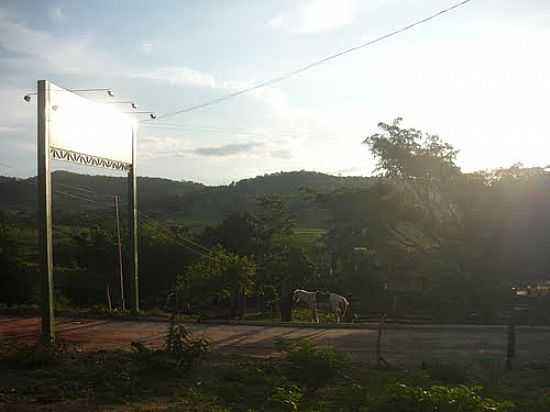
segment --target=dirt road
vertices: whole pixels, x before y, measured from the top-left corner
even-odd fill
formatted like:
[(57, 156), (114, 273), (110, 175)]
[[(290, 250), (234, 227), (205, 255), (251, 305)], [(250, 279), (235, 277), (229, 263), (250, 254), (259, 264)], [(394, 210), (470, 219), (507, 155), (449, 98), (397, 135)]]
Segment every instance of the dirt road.
[[(503, 360), (506, 349), (506, 328), (502, 326), (449, 326), (427, 325), (406, 326), (390, 325), (384, 332), (382, 344), (384, 358), (392, 364), (417, 365), (422, 361), (463, 363), (478, 362), (492, 364)], [(367, 361), (375, 361), (376, 329), (342, 329), (266, 326), (218, 325), (192, 324), (190, 328), (196, 336), (204, 336), (210, 340), (214, 349), (226, 353), (245, 353), (253, 355), (270, 355), (276, 352), (274, 343), (277, 338), (307, 338), (319, 344), (327, 344)], [(167, 328), (167, 323), (148, 321), (85, 320), (79, 319), (59, 318), (57, 324), (57, 335), (65, 342), (76, 345), (83, 350), (129, 348), (132, 341), (139, 341), (147, 345), (160, 346)], [(521, 363), (528, 362), (550, 361), (550, 327), (517, 327), (517, 361)], [(39, 331), (39, 319), (0, 316), (0, 343), (9, 344), (36, 341)]]

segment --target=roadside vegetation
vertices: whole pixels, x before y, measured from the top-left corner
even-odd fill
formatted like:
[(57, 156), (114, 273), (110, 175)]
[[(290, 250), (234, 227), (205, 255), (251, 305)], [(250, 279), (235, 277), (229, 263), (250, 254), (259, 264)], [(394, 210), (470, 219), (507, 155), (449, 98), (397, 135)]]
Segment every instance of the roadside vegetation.
[(377, 368), (365, 363), (353, 361), (346, 355), (328, 347), (318, 347), (307, 341), (278, 341), (279, 355), (269, 358), (258, 358), (208, 353), (208, 342), (191, 337), (183, 326), (172, 322), (163, 348), (153, 350), (135, 342), (130, 350), (83, 353), (67, 346), (2, 348), (0, 360), (0, 408), (7, 410), (39, 410), (46, 406), (57, 411), (85, 410), (248, 411), (353, 411), (388, 412), (547, 412), (550, 405), (549, 379), (550, 365), (534, 365), (512, 372), (499, 371), (498, 376), (484, 374), (482, 369), (452, 365), (424, 365), (413, 369)]

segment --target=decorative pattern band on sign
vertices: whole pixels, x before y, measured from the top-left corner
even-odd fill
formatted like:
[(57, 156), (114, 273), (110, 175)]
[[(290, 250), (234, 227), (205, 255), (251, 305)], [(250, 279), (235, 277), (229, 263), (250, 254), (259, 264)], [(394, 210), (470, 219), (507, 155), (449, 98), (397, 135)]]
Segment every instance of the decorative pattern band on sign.
[(127, 171), (131, 169), (131, 164), (119, 161), (112, 160), (100, 157), (77, 152), (53, 147), (50, 147), (50, 153), (53, 159), (59, 160), (63, 160), (78, 163), (89, 166), (105, 168), (124, 171)]

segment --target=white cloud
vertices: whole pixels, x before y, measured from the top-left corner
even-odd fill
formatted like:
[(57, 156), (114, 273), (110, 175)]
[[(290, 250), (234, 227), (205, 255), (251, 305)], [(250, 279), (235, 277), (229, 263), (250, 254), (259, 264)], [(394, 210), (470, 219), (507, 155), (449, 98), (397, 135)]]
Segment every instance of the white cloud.
[(178, 86), (192, 86), (212, 88), (216, 88), (217, 84), (215, 78), (210, 74), (195, 70), (185, 66), (168, 66), (166, 67), (161, 67), (151, 71), (134, 75), (134, 77), (164, 82)]
[(295, 33), (312, 33), (327, 32), (335, 30), (343, 26), (351, 24), (353, 20), (355, 9), (353, 0), (310, 0), (306, 2), (300, 2), (298, 8), (294, 10), (281, 13), (267, 22), (272, 28), (279, 29)]
[(57, 73), (100, 73), (111, 67), (113, 62), (105, 55), (94, 48), (92, 42), (92, 38), (88, 36), (82, 36), (74, 38), (59, 37), (46, 32), (32, 29), (25, 25), (16, 21), (0, 10), (0, 47), (18, 55), (10, 59), (11, 64), (27, 63), (27, 65), (42, 65), (44, 70), (51, 70)]
[(189, 147), (185, 140), (180, 137), (151, 135), (142, 135), (138, 140), (138, 151), (137, 151), (139, 159), (146, 160), (154, 159), (176, 155), (189, 149)]

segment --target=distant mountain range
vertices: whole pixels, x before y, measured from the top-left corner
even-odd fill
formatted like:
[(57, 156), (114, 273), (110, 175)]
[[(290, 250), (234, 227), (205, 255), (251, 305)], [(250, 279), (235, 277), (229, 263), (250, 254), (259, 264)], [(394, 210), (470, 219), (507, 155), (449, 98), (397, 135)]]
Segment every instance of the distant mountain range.
[[(323, 214), (311, 201), (311, 192), (324, 193), (344, 188), (366, 188), (372, 185), (376, 178), (364, 177), (341, 177), (315, 172), (297, 171), (269, 174), (243, 180), (223, 186), (208, 186), (194, 182), (145, 177), (138, 177), (138, 193), (140, 210), (163, 220), (201, 226), (219, 222), (228, 214), (235, 211), (253, 211), (258, 197), (265, 195), (278, 195), (287, 201), (290, 209), (297, 217), (298, 223), (307, 226), (322, 226)], [(125, 177), (117, 177), (85, 175), (62, 171), (55, 171), (52, 176), (54, 211), (57, 217), (93, 211), (98, 212), (102, 209), (112, 208), (114, 195), (120, 196), (122, 206), (126, 205), (127, 191), (127, 182)], [(0, 177), (0, 210), (9, 210), (29, 217), (35, 212), (36, 198), (36, 178), (23, 179)]]

